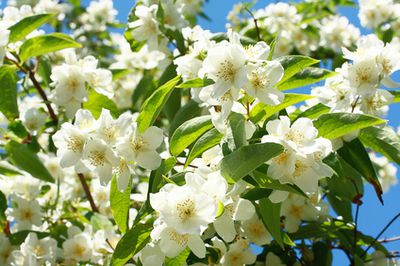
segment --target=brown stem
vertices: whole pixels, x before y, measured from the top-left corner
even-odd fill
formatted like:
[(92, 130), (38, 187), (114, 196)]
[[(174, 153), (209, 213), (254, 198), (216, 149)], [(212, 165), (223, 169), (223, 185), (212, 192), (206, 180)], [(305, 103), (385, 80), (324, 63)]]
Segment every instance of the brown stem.
[(396, 236), (398, 237), (389, 238), (385, 238), (385, 239), (378, 240), (378, 242), (382, 243), (386, 243), (391, 242), (398, 241), (400, 240), (400, 236)]
[(58, 119), (53, 109), (50, 104), (46, 94), (45, 93), (39, 82), (35, 79), (35, 74), (38, 68), (39, 63), (39, 59), (37, 59), (37, 62), (35, 66), (34, 70), (24, 68), (21, 64), (16, 61), (8, 57), (4, 58), (9, 61), (15, 65), (16, 66), (23, 72), (27, 74), (43, 100), (48, 110), (48, 112), (54, 124), (57, 125), (58, 123)]
[(258, 41), (261, 41), (262, 40), (259, 27), (258, 25), (258, 21), (250, 10), (246, 7), (245, 6), (245, 10), (249, 13), (252, 18), (255, 25), (256, 32), (257, 34)]
[(99, 211), (94, 201), (87, 183), (85, 178), (83, 174), (81, 173), (79, 173), (77, 174), (79, 178), (83, 188), (91, 206), (93, 212), (99, 212)]

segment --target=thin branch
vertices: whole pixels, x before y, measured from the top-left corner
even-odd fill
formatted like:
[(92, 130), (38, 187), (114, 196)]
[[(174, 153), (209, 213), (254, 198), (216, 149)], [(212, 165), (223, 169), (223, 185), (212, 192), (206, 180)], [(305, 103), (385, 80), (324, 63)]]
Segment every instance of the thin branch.
[(257, 35), (258, 41), (262, 41), (262, 40), (259, 27), (258, 25), (258, 21), (250, 10), (246, 7), (245, 6), (245, 10), (249, 13), (252, 18), (255, 25), (255, 27)]
[(398, 237), (388, 238), (386, 238), (378, 240), (378, 242), (383, 243), (393, 242), (396, 241), (400, 240), (400, 236), (396, 236)]
[(87, 183), (83, 174), (81, 173), (79, 173), (77, 174), (79, 178), (83, 188), (91, 206), (93, 212), (99, 212), (99, 211), (94, 201)]
[(365, 256), (370, 248), (374, 245), (386, 230), (400, 217), (400, 212), (392, 218), (389, 222), (380, 232), (370, 244), (364, 252), (362, 257), (366, 257)]
[(354, 254), (356, 253), (357, 243), (358, 224), (359, 211), (360, 207), (362, 204), (361, 198), (362, 196), (359, 191), (357, 185), (353, 179), (350, 179), (355, 188), (357, 194), (354, 200), (353, 201), (356, 205), (356, 209), (354, 223), (354, 235), (353, 246), (353, 250)]

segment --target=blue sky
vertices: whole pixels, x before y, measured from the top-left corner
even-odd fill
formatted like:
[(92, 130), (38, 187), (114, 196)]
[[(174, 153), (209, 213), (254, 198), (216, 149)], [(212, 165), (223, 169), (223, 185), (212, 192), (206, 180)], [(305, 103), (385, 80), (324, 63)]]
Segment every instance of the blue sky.
[[(385, 206), (382, 206), (378, 201), (374, 191), (369, 185), (366, 185), (365, 194), (363, 200), (364, 204), (361, 206), (359, 214), (359, 222), (358, 226), (360, 231), (375, 237), (391, 218), (400, 211), (400, 206), (399, 202), (400, 196), (400, 185), (391, 188), (389, 192), (384, 195)], [(215, 32), (225, 30), (226, 17), (232, 6), (241, 1), (235, 0), (210, 0), (205, 6), (205, 12), (212, 20), (211, 22), (200, 19), (199, 23), (202, 27)], [(347, 16), (351, 22), (361, 29), (362, 34), (367, 34), (371, 31), (362, 29), (357, 15), (357, 8), (343, 7), (338, 10), (341, 14)], [(125, 21), (127, 15), (133, 2), (134, 1), (120, 1), (114, 1), (115, 5), (119, 12), (118, 16), (121, 21)], [(392, 105), (387, 118), (390, 124), (396, 128), (399, 126), (400, 118), (400, 104)], [(399, 235), (400, 231), (400, 221), (397, 221), (382, 237), (389, 237)], [(334, 265), (346, 265), (348, 261), (346, 256), (339, 252), (334, 255)], [(400, 250), (400, 242), (394, 242), (386, 246), (391, 250)], [(256, 6), (261, 7), (276, 1), (266, 0), (259, 0)], [(395, 75), (395, 80), (400, 80), (400, 75)]]

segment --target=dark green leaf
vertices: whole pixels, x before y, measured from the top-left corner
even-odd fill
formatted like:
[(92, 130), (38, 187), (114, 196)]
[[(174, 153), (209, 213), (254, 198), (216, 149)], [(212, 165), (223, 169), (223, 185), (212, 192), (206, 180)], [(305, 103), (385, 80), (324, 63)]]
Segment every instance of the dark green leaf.
[(169, 136), (171, 136), (178, 127), (188, 120), (201, 115), (201, 109), (196, 101), (192, 100), (188, 102), (177, 112), (170, 125), (169, 132)]
[(18, 77), (15, 68), (11, 66), (7, 65), (0, 66), (0, 110), (9, 120), (13, 120), (14, 118), (18, 117), (19, 114), (17, 100), (17, 83)]
[(160, 113), (177, 83), (179, 82), (181, 76), (177, 76), (166, 83), (157, 89), (143, 104), (142, 109), (137, 119), (138, 124), (138, 128), (140, 132), (144, 132), (146, 129), (152, 125)]
[(125, 191), (120, 191), (118, 187), (116, 176), (114, 176), (111, 182), (110, 193), (110, 201), (111, 209), (115, 222), (122, 233), (125, 233), (128, 227), (129, 214), (130, 202), (130, 197), (132, 186), (132, 182), (131, 179)]
[(152, 230), (152, 228), (142, 224), (136, 224), (133, 228), (128, 231), (121, 239), (117, 245), (111, 259), (111, 266), (123, 266), (131, 258), (146, 246), (146, 245), (150, 240), (150, 233)]
[(198, 139), (200, 136), (213, 127), (210, 116), (200, 116), (202, 117), (197, 117), (187, 121), (177, 128), (172, 136), (170, 140), (170, 151), (173, 156), (177, 156), (186, 148)]
[(280, 216), (281, 204), (272, 203), (268, 198), (264, 198), (259, 201), (259, 215), (261, 218), (266, 227), (273, 237), (274, 239), (279, 245), (283, 250), (284, 248), (283, 237), (281, 227)]
[(234, 141), (236, 149), (246, 145), (247, 143), (246, 137), (245, 122), (245, 118), (243, 115), (236, 113), (232, 113), (229, 118), (229, 123), (231, 128)]
[(200, 155), (207, 150), (215, 146), (220, 143), (221, 139), (223, 138), (223, 134), (220, 133), (217, 129), (213, 128), (201, 136), (195, 143), (190, 151), (190, 152), (185, 163), (185, 167), (187, 167), (196, 157)]
[(330, 113), (321, 115), (318, 119), (314, 121), (314, 125), (318, 130), (320, 136), (326, 138), (330, 139), (334, 139), (345, 135), (352, 132), (375, 125), (385, 123), (386, 121), (376, 117), (369, 115), (364, 114), (346, 113)]
[(9, 157), (14, 164), (20, 168), (31, 174), (32, 176), (44, 181), (51, 182), (55, 181), (46, 168), (42, 163), (36, 154), (31, 151), (26, 145), (18, 143), (14, 141), (9, 141), (6, 145), (6, 150), (9, 155)]
[(237, 181), (247, 175), (261, 165), (276, 156), (283, 152), (284, 149), (283, 146), (275, 143), (258, 143), (260, 144), (255, 144), (244, 146), (236, 150), (224, 157), (221, 163), (221, 174), (230, 182)]

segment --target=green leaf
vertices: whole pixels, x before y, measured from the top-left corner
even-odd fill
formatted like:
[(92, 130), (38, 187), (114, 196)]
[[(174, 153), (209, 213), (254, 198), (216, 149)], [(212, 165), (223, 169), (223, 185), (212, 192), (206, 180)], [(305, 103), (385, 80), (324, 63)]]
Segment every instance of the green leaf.
[(114, 81), (117, 80), (121, 79), (122, 78), (131, 73), (132, 73), (132, 70), (128, 69), (110, 69), (111, 73), (112, 71), (112, 76)]
[(0, 112), (10, 120), (12, 120), (19, 116), (18, 106), (17, 101), (17, 83), (18, 77), (14, 67), (8, 65), (4, 65), (0, 67)]
[(215, 83), (212, 79), (209, 79), (205, 77), (203, 78), (196, 78), (188, 80), (175, 87), (178, 88), (184, 88), (182, 89), (191, 88), (200, 88), (205, 87), (211, 85)]
[(65, 34), (59, 33), (50, 33), (52, 34), (41, 35), (27, 40), (21, 45), (20, 50), (20, 58), (23, 63), (30, 58), (33, 57), (39, 56), (50, 53), (69, 48), (79, 48), (82, 46), (78, 43), (75, 40), (69, 36)]
[(187, 121), (177, 128), (172, 136), (170, 140), (170, 151), (173, 156), (177, 156), (186, 148), (199, 138), (200, 136), (213, 127), (210, 116), (200, 116), (202, 117), (197, 117)]
[(114, 230), (113, 224), (111, 222), (105, 215), (98, 213), (93, 213), (93, 214), (90, 218), (90, 222), (94, 231), (103, 230)]
[(55, 183), (53, 178), (46, 168), (42, 163), (36, 154), (31, 151), (26, 145), (18, 143), (14, 141), (10, 141), (6, 144), (5, 148), (11, 160), (15, 165), (29, 173), (34, 177), (44, 181)]
[(308, 57), (300, 55), (291, 55), (287, 56), (284, 56), (274, 59), (281, 63), (284, 69), (285, 70), (284, 75), (281, 80), (278, 84), (278, 87), (290, 78), (307, 67), (318, 63), (320, 61), (315, 59)]
[(400, 138), (395, 131), (391, 128), (386, 126), (382, 128), (375, 127), (371, 127), (364, 129), (360, 131), (359, 138), (364, 145), (383, 155), (391, 161), (395, 162), (400, 165)]
[(111, 209), (115, 222), (122, 233), (125, 233), (128, 227), (129, 214), (130, 202), (130, 197), (132, 186), (132, 182), (131, 179), (125, 191), (120, 191), (118, 187), (116, 176), (114, 176), (111, 182), (110, 193), (110, 201)]
[(246, 145), (247, 143), (246, 137), (245, 122), (245, 118), (243, 115), (236, 113), (232, 113), (229, 118), (229, 122), (232, 132), (233, 138), (236, 148), (239, 148)]
[(302, 196), (307, 197), (307, 196), (300, 188), (295, 185), (287, 184), (282, 184), (277, 180), (275, 180), (269, 177), (264, 173), (257, 170), (254, 170), (250, 175), (257, 183), (261, 188), (267, 188), (273, 190), (288, 191), (286, 192), (302, 195)]
[(314, 256), (314, 262), (313, 260), (314, 265), (323, 266), (331, 266), (333, 257), (332, 256), (332, 249), (324, 242), (319, 241), (315, 243), (314, 242), (312, 249)]
[(170, 125), (169, 132), (169, 136), (171, 136), (178, 127), (188, 120), (201, 115), (201, 108), (197, 102), (193, 100), (188, 101), (183, 107), (179, 109), (172, 121)]
[(201, 136), (195, 143), (190, 151), (185, 163), (185, 167), (186, 167), (197, 157), (207, 150), (219, 144), (222, 139), (224, 135), (220, 133), (217, 129), (213, 128)]
[(303, 94), (291, 94), (287, 93), (289, 94), (285, 94), (285, 98), (283, 102), (283, 103), (280, 104), (275, 106), (271, 106), (263, 103), (259, 103), (251, 110), (250, 115), (250, 119), (253, 123), (257, 123), (266, 119), (270, 117), (276, 113), (284, 109), (297, 103), (302, 102), (309, 99), (314, 98), (314, 96)]
[(40, 14), (38, 15), (30, 16), (23, 19), (18, 22), (9, 28), (10, 32), (9, 39), (9, 43), (14, 43), (23, 39), (30, 33), (51, 20), (54, 15), (55, 14)]
[(327, 198), (332, 208), (336, 213), (337, 215), (342, 216), (344, 221), (351, 222), (353, 221), (352, 212), (352, 202), (339, 197), (333, 193), (329, 193), (328, 195), (327, 193)]
[(111, 266), (123, 266), (131, 258), (146, 246), (146, 245), (150, 240), (150, 232), (152, 231), (152, 227), (141, 224), (137, 224), (125, 234), (118, 243), (112, 256), (111, 261)]
[(311, 107), (306, 110), (298, 115), (295, 119), (295, 120), (299, 119), (297, 118), (306, 117), (313, 120), (314, 119), (318, 118), (321, 115), (329, 112), (330, 110), (330, 108), (325, 105), (321, 103), (318, 103), (318, 104)]
[(142, 109), (137, 119), (138, 124), (138, 128), (140, 132), (144, 132), (146, 129), (152, 125), (160, 113), (177, 83), (179, 82), (181, 76), (177, 76), (166, 83), (157, 89), (143, 104)]
[(260, 143), (244, 146), (234, 151), (223, 158), (221, 162), (221, 173), (229, 182), (237, 181), (247, 175), (258, 167), (272, 158), (282, 153), (284, 149), (283, 146), (275, 143)]
[(400, 91), (389, 91), (394, 97), (393, 102), (391, 103), (396, 103), (400, 102)]
[(319, 82), (320, 81), (336, 75), (336, 72), (331, 71), (324, 69), (313, 67), (308, 67), (303, 70), (297, 73), (293, 76), (288, 79), (284, 82), (280, 82), (280, 84), (278, 87), (279, 90), (287, 90), (302, 87)]
[(280, 217), (281, 203), (275, 204), (277, 203), (272, 203), (268, 198), (264, 198), (259, 201), (259, 215), (261, 218), (266, 227), (273, 237), (274, 239), (279, 245), (283, 250), (284, 248), (283, 237), (281, 227)]
[(187, 248), (181, 252), (177, 257), (173, 258), (168, 258), (168, 256), (165, 260), (165, 266), (179, 266), (186, 265), (187, 258), (188, 258), (191, 252), (189, 248)]
[(89, 92), (88, 101), (83, 103), (83, 108), (89, 110), (96, 119), (98, 119), (101, 113), (103, 108), (109, 110), (111, 114), (114, 118), (119, 117), (120, 113), (115, 103), (110, 99), (104, 95), (98, 93), (93, 89)]
[(0, 174), (2, 175), (9, 176), (18, 175), (22, 175), (21, 173), (16, 170), (17, 169), (12, 168), (12, 166), (7, 163), (0, 161)]
[(383, 204), (382, 193), (382, 189), (381, 185), (374, 168), (367, 152), (363, 145), (358, 138), (357, 138), (349, 142), (344, 142), (343, 147), (338, 150), (338, 154), (348, 163), (364, 177), (370, 184), (372, 184), (381, 203)]
[(5, 196), (1, 190), (0, 192), (0, 231), (3, 231), (7, 223), (7, 218), (5, 212), (8, 206), (7, 200)]
[(314, 121), (314, 126), (319, 130), (319, 136), (329, 139), (334, 139), (355, 131), (375, 125), (381, 124), (386, 122), (386, 121), (376, 117), (369, 115), (364, 114), (344, 113), (329, 113), (321, 115), (318, 119)]
[(46, 85), (46, 86), (50, 87), (50, 85), (52, 82), (51, 78), (50, 78), (52, 70), (50, 61), (48, 58), (44, 57), (43, 56), (40, 60), (40, 62), (38, 70), (38, 74), (42, 77), (43, 81)]

